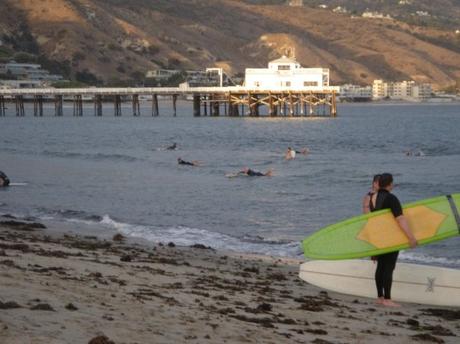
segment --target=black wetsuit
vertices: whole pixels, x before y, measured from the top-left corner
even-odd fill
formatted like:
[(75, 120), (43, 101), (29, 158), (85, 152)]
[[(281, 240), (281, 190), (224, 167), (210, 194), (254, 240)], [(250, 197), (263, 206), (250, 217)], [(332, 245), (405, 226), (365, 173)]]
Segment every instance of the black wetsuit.
[(185, 165), (195, 166), (195, 164), (191, 162), (185, 161), (181, 159), (178, 159), (178, 164)]
[[(375, 279), (378, 297), (383, 297), (386, 299), (391, 299), (391, 292), (393, 273), (399, 253), (399, 251), (395, 251), (377, 256), (377, 266), (375, 274)], [(394, 217), (396, 218), (403, 214), (402, 208), (398, 198), (386, 190), (384, 189), (380, 189), (377, 194), (375, 208), (372, 202), (372, 196), (369, 204), (371, 212), (384, 209), (390, 209)]]
[(1, 178), (3, 182), (2, 186), (8, 186), (10, 183), (10, 181), (6, 174), (1, 171), (0, 172), (0, 180)]
[(247, 174), (249, 176), (265, 176), (265, 174), (257, 171), (254, 171), (250, 169), (248, 169)]

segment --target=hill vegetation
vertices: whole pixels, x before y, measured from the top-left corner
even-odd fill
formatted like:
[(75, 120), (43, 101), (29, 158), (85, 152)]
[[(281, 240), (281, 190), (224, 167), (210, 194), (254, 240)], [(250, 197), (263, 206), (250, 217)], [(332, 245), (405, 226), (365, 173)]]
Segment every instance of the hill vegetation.
[[(330, 67), (332, 84), (349, 82), (367, 85), (377, 78), (392, 80), (412, 79), (421, 82), (431, 82), (438, 87), (446, 87), (455, 84), (460, 78), (460, 35), (454, 32), (458, 23), (460, 6), (449, 0), (427, 1), (404, 0), (409, 4), (399, 5), (400, 1), (304, 1), (306, 7), (286, 7), (286, 1), (225, 0), (4, 0), (0, 4), (0, 61), (10, 60), (38, 62), (55, 73), (60, 73), (73, 80), (97, 85), (140, 84), (147, 70), (158, 68), (187, 69), (202, 69), (213, 66), (222, 67), (231, 75), (244, 73), (244, 67), (265, 67), (267, 62), (284, 54), (294, 54), (303, 67)], [(361, 18), (362, 11), (378, 11), (389, 15), (395, 19)], [(430, 16), (410, 14), (417, 11), (428, 11)], [(347, 9), (344, 13), (332, 11), (339, 6)]]

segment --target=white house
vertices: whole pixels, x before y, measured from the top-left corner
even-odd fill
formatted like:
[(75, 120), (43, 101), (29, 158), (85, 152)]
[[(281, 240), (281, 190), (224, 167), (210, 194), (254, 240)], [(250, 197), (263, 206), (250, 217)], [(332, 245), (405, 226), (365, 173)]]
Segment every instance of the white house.
[(320, 90), (329, 87), (329, 69), (325, 68), (302, 68), (300, 64), (294, 59), (284, 56), (280, 58), (269, 62), (268, 68), (247, 68), (245, 71), (245, 86), (249, 88), (265, 90), (283, 90), (287, 89), (298, 90), (306, 89), (311, 90)]

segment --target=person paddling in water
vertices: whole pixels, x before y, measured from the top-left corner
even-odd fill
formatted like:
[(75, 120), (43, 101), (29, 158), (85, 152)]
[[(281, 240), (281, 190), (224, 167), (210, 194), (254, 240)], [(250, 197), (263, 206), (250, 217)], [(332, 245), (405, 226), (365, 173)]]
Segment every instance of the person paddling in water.
[(246, 167), (242, 170), (237, 173), (240, 175), (255, 176), (272, 176), (273, 174), (273, 169), (271, 169), (271, 168), (264, 173), (262, 172), (256, 171)]
[(308, 154), (309, 151), (308, 148), (305, 148), (299, 151), (295, 150), (290, 147), (289, 146), (285, 154), (285, 159), (288, 160), (295, 159), (297, 153), (298, 154), (304, 154), (304, 155)]
[(10, 183), (10, 181), (6, 174), (1, 171), (0, 172), (0, 187), (5, 187), (9, 185)]
[(195, 160), (193, 161), (188, 161), (184, 160), (179, 157), (177, 160), (179, 165), (197, 166), (200, 166), (200, 162)]
[[(371, 212), (389, 208), (400, 228), (407, 238), (411, 248), (417, 247), (417, 241), (411, 230), (408, 222), (403, 213), (402, 207), (397, 197), (391, 193), (393, 186), (393, 176), (388, 173), (382, 173), (378, 182), (379, 186), (379, 190), (370, 197), (369, 207)], [(376, 257), (377, 263), (377, 267), (375, 273), (375, 279), (378, 299), (376, 303), (390, 307), (398, 307), (399, 305), (391, 300), (391, 292), (394, 268), (398, 257), (399, 251), (379, 255)]]
[(177, 150), (177, 148), (178, 148), (176, 143), (174, 142), (173, 144), (165, 148), (167, 150)]

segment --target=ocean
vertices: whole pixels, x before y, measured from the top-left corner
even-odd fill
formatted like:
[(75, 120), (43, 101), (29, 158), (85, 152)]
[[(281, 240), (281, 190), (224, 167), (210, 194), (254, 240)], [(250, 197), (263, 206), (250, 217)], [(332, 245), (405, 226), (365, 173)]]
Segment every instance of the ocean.
[[(28, 185), (0, 189), (0, 213), (37, 219), (48, 225), (75, 229), (84, 233), (90, 230), (109, 236), (116, 232), (153, 242), (173, 242), (179, 245), (203, 244), (221, 250), (298, 258), (302, 257), (300, 241), (311, 233), (326, 225), (360, 214), (362, 197), (368, 191), (374, 174), (384, 172), (394, 173), (396, 187), (393, 192), (404, 203), (460, 191), (460, 104), (338, 104), (338, 118), (193, 118), (191, 102), (179, 102), (177, 118), (172, 116), (172, 106), (170, 100), (161, 100), (160, 117), (151, 117), (150, 103), (142, 104), (140, 117), (131, 117), (130, 104), (123, 104), (123, 117), (113, 117), (113, 104), (104, 104), (104, 117), (94, 117), (92, 103), (85, 104), (84, 117), (73, 117), (71, 104), (66, 104), (64, 117), (55, 118), (53, 104), (45, 104), (45, 117), (32, 117), (31, 104), (27, 104), (26, 117), (16, 118), (11, 104), (6, 117), (0, 118), (0, 170), (7, 174), (13, 182), (24, 182)], [(400, 257), (404, 261), (454, 267), (460, 267), (460, 241), (458, 237), (403, 252)], [(274, 168), (274, 177), (248, 177), (226, 178), (225, 174), (239, 171), (245, 166), (262, 172)], [(300, 154), (292, 161), (283, 160), (288, 145), (298, 150), (307, 147), (311, 152), (305, 156)], [(178, 157), (187, 160), (199, 160), (202, 166), (196, 167), (177, 165)], [(174, 151), (164, 149), (175, 142), (179, 148)]]

